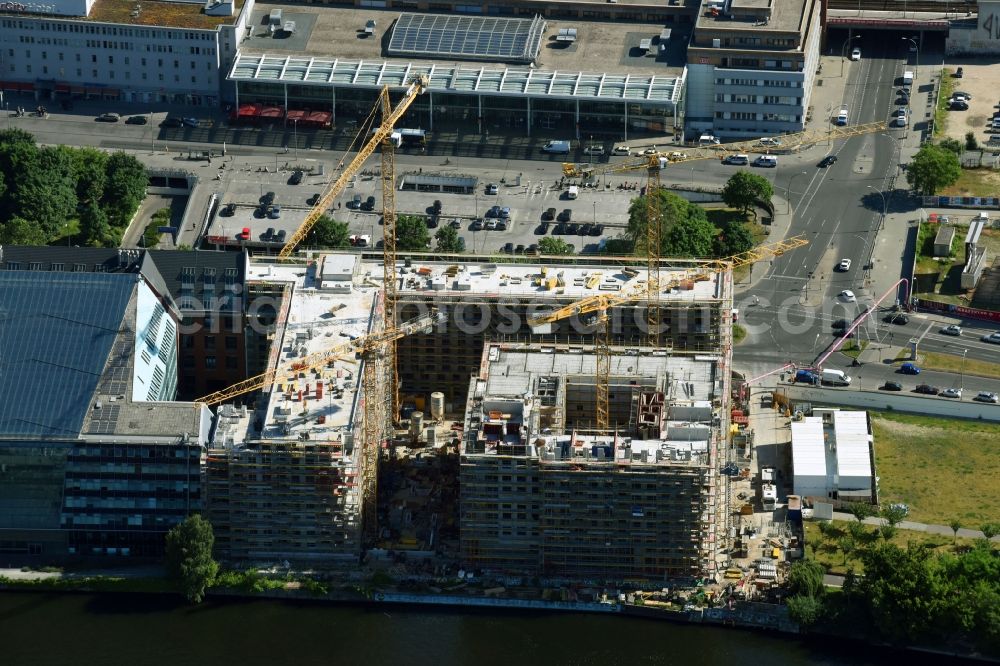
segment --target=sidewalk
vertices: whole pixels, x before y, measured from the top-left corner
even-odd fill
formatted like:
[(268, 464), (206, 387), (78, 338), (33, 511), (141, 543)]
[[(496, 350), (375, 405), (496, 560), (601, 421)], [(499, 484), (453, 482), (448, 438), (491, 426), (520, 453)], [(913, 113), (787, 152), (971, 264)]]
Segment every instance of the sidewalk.
[[(900, 529), (923, 532), (948, 536), (955, 536), (955, 533), (950, 526), (929, 524), (910, 521), (902, 521), (896, 526)], [(972, 538), (984, 538), (983, 532), (979, 530), (960, 528), (957, 533), (957, 537)], [(855, 517), (851, 514), (842, 512), (833, 512), (833, 519), (841, 521), (854, 521)], [(870, 517), (861, 522), (867, 525), (880, 526), (884, 524), (882, 519), (877, 517)], [(1000, 543), (1000, 536), (994, 536), (991, 541)]]

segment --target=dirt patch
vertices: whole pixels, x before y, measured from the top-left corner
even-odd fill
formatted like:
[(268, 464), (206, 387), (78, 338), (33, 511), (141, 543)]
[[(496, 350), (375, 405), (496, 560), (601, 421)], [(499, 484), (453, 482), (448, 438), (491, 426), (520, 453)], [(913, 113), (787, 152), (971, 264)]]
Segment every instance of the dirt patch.
[[(964, 142), (966, 133), (973, 131), (979, 144), (985, 144), (989, 138), (987, 123), (997, 109), (995, 107), (1000, 101), (1000, 95), (996, 83), (1000, 75), (1000, 64), (982, 59), (971, 58), (956, 60), (947, 64), (944, 68), (951, 77), (952, 90), (972, 94), (968, 111), (948, 111), (945, 136)], [(959, 66), (963, 67), (963, 78), (959, 79), (952, 76)]]

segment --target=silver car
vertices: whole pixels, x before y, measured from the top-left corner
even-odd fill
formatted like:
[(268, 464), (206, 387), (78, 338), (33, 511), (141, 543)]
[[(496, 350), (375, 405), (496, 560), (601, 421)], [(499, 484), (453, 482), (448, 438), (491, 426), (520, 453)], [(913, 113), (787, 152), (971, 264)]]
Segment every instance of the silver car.
[(996, 403), (1000, 402), (1000, 397), (997, 393), (985, 391), (980, 391), (974, 398), (976, 401), (992, 403), (996, 404)]

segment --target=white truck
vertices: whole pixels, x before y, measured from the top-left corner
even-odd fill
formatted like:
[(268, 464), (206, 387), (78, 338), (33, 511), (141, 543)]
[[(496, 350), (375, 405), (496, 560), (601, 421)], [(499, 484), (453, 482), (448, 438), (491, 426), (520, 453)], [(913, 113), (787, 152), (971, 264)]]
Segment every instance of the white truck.
[(560, 140), (547, 142), (541, 149), (544, 152), (552, 154), (568, 154), (571, 149), (570, 141)]
[(760, 469), (761, 481), (761, 494), (762, 506), (765, 511), (772, 511), (776, 508), (777, 494), (777, 487), (775, 482), (776, 474), (774, 467), (764, 467)]
[(844, 371), (835, 369), (823, 369), (821, 377), (821, 383), (834, 386), (848, 386), (851, 384), (852, 378), (845, 373)]

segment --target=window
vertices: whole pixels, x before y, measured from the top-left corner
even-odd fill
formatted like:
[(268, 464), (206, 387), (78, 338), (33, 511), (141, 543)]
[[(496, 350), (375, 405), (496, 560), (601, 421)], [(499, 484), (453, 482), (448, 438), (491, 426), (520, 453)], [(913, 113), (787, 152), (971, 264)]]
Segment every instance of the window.
[(97, 56), (96, 54), (92, 54), (92, 58), (91, 62), (93, 63), (97, 63)]
[(238, 370), (238, 359), (235, 357), (225, 357), (225, 366), (227, 370)]
[(205, 349), (209, 351), (215, 351), (216, 347), (216, 336), (205, 336), (204, 340), (205, 344)]
[(195, 356), (186, 355), (182, 357), (182, 366), (185, 368), (195, 368)]
[(237, 348), (237, 340), (236, 336), (225, 336), (225, 349), (228, 351), (235, 351)]
[(204, 363), (206, 369), (215, 369), (217, 366), (217, 360), (215, 356), (206, 356)]

